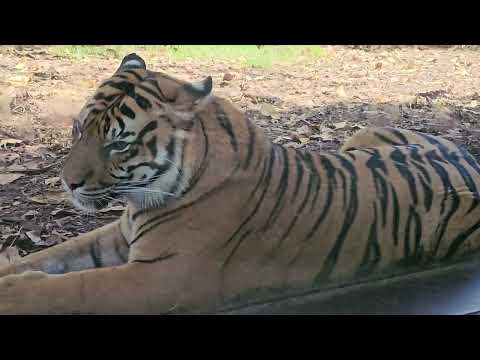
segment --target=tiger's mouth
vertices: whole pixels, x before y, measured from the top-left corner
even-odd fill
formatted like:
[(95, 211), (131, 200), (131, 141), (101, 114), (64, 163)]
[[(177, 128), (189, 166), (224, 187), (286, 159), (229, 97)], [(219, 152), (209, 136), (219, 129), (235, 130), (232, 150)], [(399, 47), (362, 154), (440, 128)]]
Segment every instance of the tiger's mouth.
[(76, 191), (70, 193), (72, 200), (75, 206), (81, 209), (88, 211), (97, 211), (105, 208), (113, 201), (117, 200), (120, 195), (112, 191), (112, 189), (105, 189), (100, 191), (90, 191), (74, 192)]

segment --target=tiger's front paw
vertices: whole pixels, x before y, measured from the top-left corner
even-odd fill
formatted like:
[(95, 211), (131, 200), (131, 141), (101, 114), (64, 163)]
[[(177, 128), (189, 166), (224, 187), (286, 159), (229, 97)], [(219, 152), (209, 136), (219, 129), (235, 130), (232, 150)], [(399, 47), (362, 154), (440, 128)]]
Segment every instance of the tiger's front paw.
[(56, 299), (50, 299), (50, 294), (48, 282), (49, 275), (45, 273), (37, 271), (31, 271), (16, 275), (8, 275), (0, 278), (0, 314), (44, 314), (48, 313), (52, 303)]

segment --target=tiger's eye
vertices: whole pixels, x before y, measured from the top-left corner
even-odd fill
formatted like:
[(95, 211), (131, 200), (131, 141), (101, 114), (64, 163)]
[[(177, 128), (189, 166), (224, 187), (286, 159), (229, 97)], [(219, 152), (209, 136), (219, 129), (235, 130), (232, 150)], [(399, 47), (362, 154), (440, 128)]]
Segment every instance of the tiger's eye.
[(116, 150), (122, 150), (129, 145), (128, 144), (128, 143), (123, 141), (119, 141), (112, 144), (111, 145), (111, 149)]
[(122, 141), (117, 141), (106, 146), (106, 149), (109, 154), (112, 151), (120, 152), (124, 150), (130, 145), (128, 142)]

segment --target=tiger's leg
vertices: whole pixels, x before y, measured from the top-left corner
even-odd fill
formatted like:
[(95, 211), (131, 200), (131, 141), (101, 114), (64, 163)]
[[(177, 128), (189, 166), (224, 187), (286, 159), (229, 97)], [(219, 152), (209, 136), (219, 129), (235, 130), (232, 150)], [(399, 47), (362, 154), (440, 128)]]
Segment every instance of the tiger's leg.
[(117, 221), (60, 244), (27, 256), (19, 261), (0, 269), (0, 277), (11, 274), (17, 274), (29, 270), (35, 270), (55, 274), (81, 270), (85, 269), (119, 265), (127, 262), (129, 249), (120, 228), (120, 222)]
[[(136, 263), (132, 262), (121, 266), (86, 270), (54, 275), (41, 272), (27, 272), (17, 275), (11, 275), (0, 278), (0, 314), (156, 314), (167, 313), (177, 304), (180, 286), (183, 282), (175, 263), (168, 259), (154, 264)], [(197, 293), (192, 289), (190, 296)]]

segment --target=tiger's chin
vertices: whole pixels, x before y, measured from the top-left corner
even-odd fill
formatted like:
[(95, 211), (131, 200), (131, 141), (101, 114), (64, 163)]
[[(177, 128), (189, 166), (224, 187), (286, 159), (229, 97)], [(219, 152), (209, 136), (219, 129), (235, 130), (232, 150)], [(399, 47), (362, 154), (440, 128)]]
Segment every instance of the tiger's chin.
[(71, 198), (73, 203), (76, 208), (89, 212), (95, 212), (103, 209), (106, 208), (110, 201), (103, 199), (81, 200), (72, 196)]
[(134, 205), (138, 209), (144, 209), (161, 208), (165, 206), (168, 201), (168, 199), (172, 199), (172, 197), (158, 194), (153, 195), (151, 194), (139, 193), (141, 194), (131, 194), (126, 197), (128, 201)]

